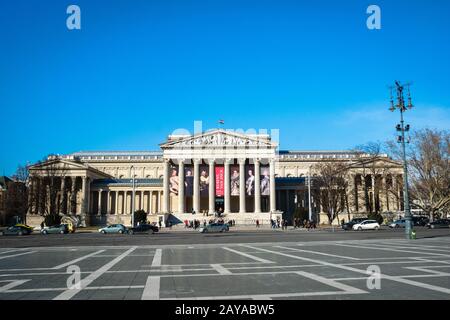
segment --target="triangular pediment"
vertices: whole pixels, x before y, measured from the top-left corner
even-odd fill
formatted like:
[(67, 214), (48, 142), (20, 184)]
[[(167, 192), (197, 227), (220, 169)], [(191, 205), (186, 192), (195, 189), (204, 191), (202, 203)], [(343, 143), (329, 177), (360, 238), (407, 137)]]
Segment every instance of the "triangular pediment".
[(57, 158), (53, 158), (55, 159), (51, 159), (37, 163), (28, 167), (29, 171), (41, 175), (45, 175), (45, 173), (52, 175), (59, 175), (63, 176), (70, 175), (76, 175), (79, 173), (84, 173), (89, 176), (97, 178), (107, 178), (112, 177), (107, 174), (89, 166), (87, 164), (72, 160)]
[(218, 148), (225, 147), (248, 148), (259, 148), (263, 147), (272, 148), (276, 148), (277, 144), (270, 141), (267, 136), (250, 135), (243, 134), (219, 129), (194, 135), (171, 140), (160, 145), (161, 149), (184, 148)]
[(355, 161), (349, 166), (352, 168), (375, 167), (387, 167), (400, 168), (402, 167), (402, 163), (386, 157), (373, 157), (375, 158), (360, 159), (356, 161)]

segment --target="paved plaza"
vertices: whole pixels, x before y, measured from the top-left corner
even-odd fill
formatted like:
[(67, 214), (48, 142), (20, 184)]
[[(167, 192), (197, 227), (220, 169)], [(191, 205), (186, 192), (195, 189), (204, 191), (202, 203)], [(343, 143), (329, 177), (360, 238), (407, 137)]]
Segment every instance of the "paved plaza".
[[(409, 241), (400, 239), (386, 239), (252, 243), (239, 243), (172, 245), (92, 246), (5, 248), (0, 249), (0, 299), (57, 299), (61, 300), (78, 299), (285, 299), (450, 299), (450, 236)], [(379, 277), (380, 288), (368, 286), (368, 282), (374, 284)], [(367, 272), (379, 267), (380, 275)], [(79, 269), (80, 275), (69, 273)], [(69, 289), (67, 284), (76, 286)]]

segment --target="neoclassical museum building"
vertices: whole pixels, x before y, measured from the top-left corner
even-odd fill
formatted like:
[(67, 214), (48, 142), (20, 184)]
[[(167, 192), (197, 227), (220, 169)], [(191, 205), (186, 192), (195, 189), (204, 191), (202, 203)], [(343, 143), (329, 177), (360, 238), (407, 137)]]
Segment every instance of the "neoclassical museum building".
[[(281, 151), (268, 134), (244, 134), (222, 129), (214, 129), (203, 133), (186, 135), (169, 135), (167, 141), (161, 144), (159, 151), (80, 152), (59, 156), (49, 156), (47, 160), (30, 166), (30, 193), (43, 188), (47, 190), (50, 179), (57, 188), (55, 210), (60, 214), (77, 216), (83, 225), (99, 225), (111, 223), (131, 224), (131, 210), (145, 210), (148, 214), (149, 220), (175, 223), (194, 218), (203, 221), (206, 214), (212, 215), (220, 211), (225, 220), (231, 219), (241, 224), (253, 224), (257, 219), (262, 223), (267, 223), (272, 218), (281, 217), (290, 219), (298, 208), (309, 208), (308, 179), (311, 167), (320, 162), (341, 161), (348, 163), (351, 169), (348, 175), (349, 194), (351, 199), (346, 209), (345, 218), (351, 214), (371, 212), (376, 206), (379, 211), (402, 211), (401, 202), (402, 165), (385, 155), (366, 159), (372, 162), (371, 166), (384, 169), (370, 174), (362, 159), (364, 154), (347, 151)], [(45, 192), (34, 193), (41, 197), (29, 197), (29, 211), (27, 215), (27, 224), (39, 225), (49, 199)], [(311, 205), (315, 220), (321, 222), (328, 221), (318, 197), (311, 196)], [(314, 189), (314, 174), (311, 182)], [(376, 183), (381, 187), (373, 188)]]

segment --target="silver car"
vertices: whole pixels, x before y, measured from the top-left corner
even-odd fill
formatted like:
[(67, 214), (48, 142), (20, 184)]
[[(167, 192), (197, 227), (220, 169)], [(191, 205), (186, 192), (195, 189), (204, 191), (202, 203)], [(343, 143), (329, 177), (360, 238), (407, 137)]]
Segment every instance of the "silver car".
[(228, 224), (225, 224), (213, 223), (211, 224), (206, 225), (208, 226), (202, 227), (201, 226), (200, 231), (201, 233), (218, 232), (224, 232), (229, 231), (229, 227)]

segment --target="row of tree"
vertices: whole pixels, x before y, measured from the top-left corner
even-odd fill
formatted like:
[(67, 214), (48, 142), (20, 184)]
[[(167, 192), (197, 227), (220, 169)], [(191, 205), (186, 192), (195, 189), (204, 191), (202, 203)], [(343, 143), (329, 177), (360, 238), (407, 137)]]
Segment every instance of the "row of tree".
[[(407, 148), (407, 156), (410, 202), (412, 208), (419, 209), (429, 215), (431, 220), (437, 217), (445, 217), (450, 211), (450, 135), (448, 131), (443, 131), (424, 129), (413, 133)], [(313, 188), (314, 195), (321, 203), (328, 217), (330, 223), (335, 219), (339, 219), (339, 214), (345, 212), (350, 213), (349, 196), (352, 191), (348, 175), (353, 165), (345, 162), (322, 162), (313, 166), (315, 188)], [(370, 177), (386, 176), (390, 170), (388, 166), (381, 166), (377, 163), (382, 153), (388, 153), (394, 160), (402, 161), (402, 154), (399, 143), (392, 141), (385, 143), (371, 143), (358, 147), (353, 150), (363, 156), (357, 158), (355, 166), (362, 169), (361, 176), (363, 181)], [(364, 209), (375, 219), (380, 220), (380, 209), (376, 202)], [(384, 187), (386, 191), (398, 200), (399, 195), (392, 183)], [(375, 195), (382, 188), (380, 179), (374, 179), (373, 191)], [(370, 195), (365, 187), (365, 199)], [(399, 181), (401, 189), (403, 183)]]
[[(450, 147), (450, 135), (448, 131), (442, 131), (426, 129), (413, 133), (407, 150), (410, 185), (410, 198), (412, 208), (417, 208), (428, 214), (431, 219), (447, 214), (450, 210), (450, 165), (449, 161)], [(355, 148), (355, 152), (365, 156), (357, 157), (357, 163), (339, 162), (321, 162), (313, 166), (314, 178), (314, 186), (313, 190), (315, 198), (319, 200), (331, 222), (344, 212), (350, 213), (349, 195), (352, 191), (349, 185), (349, 173), (353, 165), (362, 169), (361, 175), (363, 180), (370, 176), (384, 176), (388, 173), (389, 167), (381, 166), (377, 163), (382, 153), (389, 153), (394, 160), (402, 161), (400, 146), (395, 142), (389, 140), (386, 144), (372, 143)], [(27, 167), (19, 166), (12, 182), (8, 184), (6, 196), (4, 221), (13, 216), (25, 217), (31, 202), (40, 207), (39, 211), (51, 221), (58, 218), (59, 214), (58, 210), (65, 201), (62, 197), (58, 197), (61, 187), (61, 180), (66, 177), (67, 167), (56, 158), (49, 161), (41, 161), (45, 164), (39, 172), (41, 184), (39, 187), (29, 188), (30, 178)], [(380, 214), (380, 207), (374, 202), (371, 206), (358, 210), (368, 212), (376, 216)], [(375, 179), (373, 189), (374, 195), (382, 188), (380, 179)], [(396, 190), (387, 188), (395, 198), (399, 196)], [(365, 199), (369, 196), (366, 189)]]

